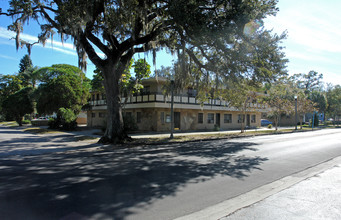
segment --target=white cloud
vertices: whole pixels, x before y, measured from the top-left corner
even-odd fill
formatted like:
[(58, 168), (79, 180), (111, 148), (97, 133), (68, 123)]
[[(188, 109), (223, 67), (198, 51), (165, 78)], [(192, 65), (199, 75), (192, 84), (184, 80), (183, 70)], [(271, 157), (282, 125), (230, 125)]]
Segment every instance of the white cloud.
[(340, 61), (341, 57), (341, 16), (339, 16), (339, 9), (341, 6), (341, 1), (298, 0), (280, 0), (278, 5), (279, 11), (276, 17), (270, 17), (265, 20), (265, 28), (272, 29), (276, 33), (281, 33), (287, 30), (288, 34), (288, 38), (283, 41), (284, 50), (289, 60), (288, 67), (289, 73), (306, 73), (311, 70), (315, 70), (324, 74), (324, 81), (336, 84), (341, 84), (341, 65)]
[(6, 45), (13, 46), (14, 45), (12, 40), (8, 39), (0, 38), (0, 45)]
[(11, 60), (15, 60), (16, 62), (17, 59), (13, 57), (5, 55), (0, 54), (0, 58), (8, 59)]
[(7, 28), (0, 27), (0, 38), (4, 38), (9, 39), (13, 37), (15, 37), (15, 33), (6, 29)]
[[(49, 39), (44, 46), (41, 44), (36, 44), (35, 46), (43, 47), (49, 49), (50, 49), (61, 52), (62, 53), (70, 55), (77, 56), (76, 50), (74, 45), (72, 43), (64, 42), (64, 43), (60, 41), (56, 40), (58, 36), (54, 36), (54, 40)], [(14, 41), (10, 41), (9, 39), (14, 38), (16, 34), (13, 32), (6, 29), (0, 26), (0, 44), (12, 45), (15, 46), (15, 45)], [(20, 38), (28, 42), (33, 43), (38, 41), (38, 37), (22, 33), (20, 36)], [(100, 52), (97, 52), (98, 56), (102, 58), (105, 58), (105, 54)], [(1, 38), (8, 40), (8, 43), (1, 39)]]
[[(287, 10), (283, 11), (283, 14), (278, 14), (279, 17), (271, 18), (269, 23), (265, 26), (270, 28), (274, 28), (275, 32), (282, 32), (286, 30), (288, 31), (288, 40), (290, 43), (297, 44), (311, 48), (323, 51), (330, 52), (341, 52), (341, 44), (338, 42), (341, 37), (341, 21), (333, 21), (333, 23), (329, 22), (329, 20), (322, 20), (328, 18), (329, 18), (327, 13), (325, 12), (312, 11), (311, 13), (307, 14), (294, 8), (294, 9)], [(321, 16), (316, 17), (317, 14), (321, 14)]]
[[(60, 42), (60, 41), (55, 40), (54, 39), (52, 43), (51, 40), (48, 40), (45, 45), (44, 48), (51, 49), (58, 51), (62, 53), (70, 55), (77, 56), (77, 54), (75, 51), (74, 45), (70, 43), (65, 42), (65, 43)], [(12, 38), (15, 38), (15, 33), (6, 29), (2, 27), (0, 27), (0, 38), (6, 39), (8, 40)], [(38, 37), (22, 33), (20, 36), (20, 38), (28, 42), (33, 43), (38, 41)], [(8, 46), (8, 43), (2, 40), (1, 39), (0, 44), (7, 44)], [(41, 44), (36, 44), (35, 46), (43, 47), (43, 45)], [(13, 40), (11, 45), (15, 46), (15, 44)]]
[(321, 62), (328, 64), (340, 65), (339, 64), (339, 57), (330, 57), (326, 56), (321, 53), (317, 53), (316, 51), (312, 51), (308, 49), (298, 50), (287, 49), (286, 52), (287, 57), (298, 59), (304, 62), (304, 61)]
[(341, 85), (341, 74), (339, 73), (330, 73), (328, 74), (324, 74), (324, 78), (323, 81), (327, 83), (330, 83), (334, 85)]
[[(77, 56), (77, 53), (74, 51), (66, 50), (58, 47), (54, 47), (51, 45), (45, 45), (45, 48), (47, 48), (61, 52), (65, 54), (74, 55), (72, 56)], [(43, 45), (39, 45), (39, 47), (43, 47)]]

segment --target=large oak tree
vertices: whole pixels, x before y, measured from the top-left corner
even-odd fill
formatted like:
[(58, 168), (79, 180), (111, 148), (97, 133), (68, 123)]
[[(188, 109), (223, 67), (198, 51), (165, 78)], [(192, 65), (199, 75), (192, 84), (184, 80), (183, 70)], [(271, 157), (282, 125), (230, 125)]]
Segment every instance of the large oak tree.
[[(124, 133), (119, 92), (119, 81), (126, 67), (135, 53), (153, 52), (154, 57), (158, 49), (165, 47), (172, 51), (188, 55), (193, 63), (205, 73), (220, 72), (224, 74), (248, 73), (263, 78), (267, 73), (266, 69), (268, 61), (271, 57), (266, 56), (266, 52), (259, 47), (260, 44), (253, 44), (254, 40), (262, 41), (265, 30), (254, 33), (266, 16), (275, 14), (277, 10), (276, 6), (277, 0), (152, 0), (56, 0), (52, 1), (34, 0), (12, 0), (10, 10), (1, 14), (14, 17), (13, 24), (8, 27), (17, 33), (16, 42), (18, 47), (26, 42), (20, 41), (20, 33), (22, 32), (24, 23), (31, 19), (38, 20), (42, 30), (38, 40), (43, 43), (57, 31), (63, 41), (68, 36), (72, 38), (77, 49), (80, 66), (85, 67), (87, 56), (104, 75), (104, 84), (107, 100), (107, 128), (101, 142), (117, 142), (128, 136)], [(221, 68), (228, 68), (228, 71), (221, 71)], [(225, 63), (218, 68), (219, 63)], [(29, 49), (32, 45), (26, 44)], [(99, 56), (102, 52), (105, 56)]]
[(78, 115), (81, 110), (82, 106), (86, 104), (90, 96), (89, 92), (90, 88), (90, 80), (86, 78), (85, 74), (78, 68), (74, 66), (66, 64), (56, 64), (49, 67), (43, 67), (37, 71), (41, 78), (41, 82), (37, 90), (37, 111), (41, 114), (52, 114), (58, 112), (59, 108), (64, 108), (71, 109), (75, 115)]

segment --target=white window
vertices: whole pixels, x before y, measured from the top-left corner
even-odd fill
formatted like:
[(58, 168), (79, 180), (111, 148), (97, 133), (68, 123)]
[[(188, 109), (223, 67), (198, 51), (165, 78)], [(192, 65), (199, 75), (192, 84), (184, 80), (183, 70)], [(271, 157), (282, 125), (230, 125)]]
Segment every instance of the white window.
[(167, 113), (166, 116), (166, 123), (171, 123), (171, 117), (170, 113)]
[(224, 114), (224, 123), (232, 123), (232, 114)]

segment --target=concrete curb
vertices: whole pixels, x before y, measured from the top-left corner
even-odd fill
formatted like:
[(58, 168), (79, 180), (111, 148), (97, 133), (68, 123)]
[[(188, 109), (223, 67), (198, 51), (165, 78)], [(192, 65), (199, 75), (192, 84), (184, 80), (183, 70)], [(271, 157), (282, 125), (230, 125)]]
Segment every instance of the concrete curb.
[(255, 189), (246, 193), (220, 203), (202, 210), (182, 217), (176, 218), (176, 220), (205, 220), (210, 219), (214, 220), (221, 219), (237, 211), (242, 208), (249, 206), (262, 200), (268, 197), (292, 186), (302, 181), (314, 176), (327, 170), (337, 165), (341, 164), (341, 157), (337, 157), (330, 160), (321, 163), (317, 165), (278, 180), (262, 186)]

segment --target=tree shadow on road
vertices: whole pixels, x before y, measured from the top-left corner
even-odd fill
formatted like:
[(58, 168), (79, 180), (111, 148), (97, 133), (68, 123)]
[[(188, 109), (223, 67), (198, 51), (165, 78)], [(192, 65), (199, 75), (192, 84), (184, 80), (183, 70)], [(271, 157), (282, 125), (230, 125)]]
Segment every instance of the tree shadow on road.
[(144, 146), (111, 150), (101, 150), (93, 152), (81, 152), (49, 154), (34, 156), (0, 158), (0, 218), (11, 216), (18, 219), (22, 217), (26, 219), (59, 219), (71, 213), (77, 213), (92, 218), (110, 217), (114, 219), (122, 219), (133, 212), (132, 207), (146, 207), (154, 201), (175, 194), (178, 189), (189, 183), (197, 183), (210, 180), (218, 176), (227, 176), (239, 179), (245, 178), (253, 171), (259, 169), (260, 164), (268, 159), (257, 156), (246, 156), (248, 151), (257, 151), (256, 144), (251, 142), (237, 142), (222, 140), (192, 143), (184, 143), (156, 146)]
[[(81, 149), (92, 148), (100, 145), (96, 144), (93, 140), (89, 139), (90, 142), (79, 142), (77, 141), (81, 139), (77, 135), (62, 133), (56, 133), (45, 135), (39, 135), (27, 133), (23, 133), (23, 131), (19, 129), (0, 128), (0, 135), (10, 135), (0, 141), (0, 158), (17, 155), (36, 155), (53, 153), (58, 152), (62, 152), (70, 150), (77, 150)], [(91, 142), (94, 143), (89, 144)]]

